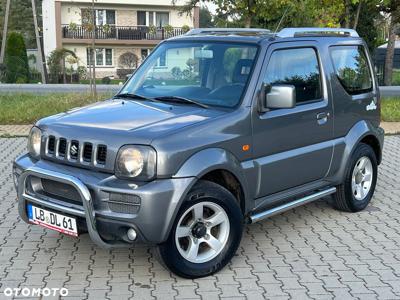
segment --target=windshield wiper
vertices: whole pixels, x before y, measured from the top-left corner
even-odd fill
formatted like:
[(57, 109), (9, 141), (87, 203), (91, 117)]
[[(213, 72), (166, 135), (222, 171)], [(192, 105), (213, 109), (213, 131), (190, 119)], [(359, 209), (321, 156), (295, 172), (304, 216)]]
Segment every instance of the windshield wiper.
[(127, 98), (141, 100), (146, 100), (155, 102), (159, 102), (157, 100), (152, 98), (143, 96), (139, 94), (129, 93), (121, 93), (114, 96), (113, 99), (120, 98)]
[(203, 108), (209, 108), (209, 106), (207, 105), (194, 100), (183, 97), (177, 96), (161, 96), (159, 97), (155, 97), (154, 99), (161, 101), (168, 101), (184, 103), (188, 103), (196, 105)]

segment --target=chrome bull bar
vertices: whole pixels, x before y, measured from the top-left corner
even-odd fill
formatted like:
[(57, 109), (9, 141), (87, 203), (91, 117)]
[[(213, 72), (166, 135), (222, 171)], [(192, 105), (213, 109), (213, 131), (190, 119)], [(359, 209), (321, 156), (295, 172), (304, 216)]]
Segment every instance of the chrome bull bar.
[[(95, 212), (92, 198), (88, 188), (76, 177), (36, 167), (31, 167), (21, 174), (18, 180), (18, 206), (19, 214), (26, 223), (29, 223), (29, 219), (27, 215), (26, 204), (27, 201), (34, 203), (62, 212), (85, 218), (89, 234), (93, 242), (94, 242), (101, 247), (107, 249), (117, 246), (119, 247), (124, 246), (130, 246), (126, 243), (108, 243), (102, 239), (97, 230)], [(71, 185), (78, 191), (82, 200), (84, 210), (80, 210), (72, 208), (36, 198), (26, 193), (26, 179), (30, 176), (35, 176), (41, 178), (48, 179)]]

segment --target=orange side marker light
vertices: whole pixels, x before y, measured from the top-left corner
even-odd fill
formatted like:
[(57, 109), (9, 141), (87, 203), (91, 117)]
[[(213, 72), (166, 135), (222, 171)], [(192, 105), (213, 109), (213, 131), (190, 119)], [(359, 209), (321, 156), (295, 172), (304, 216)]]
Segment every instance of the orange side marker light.
[(250, 149), (250, 145), (246, 144), (242, 146), (242, 150), (245, 151), (249, 151)]

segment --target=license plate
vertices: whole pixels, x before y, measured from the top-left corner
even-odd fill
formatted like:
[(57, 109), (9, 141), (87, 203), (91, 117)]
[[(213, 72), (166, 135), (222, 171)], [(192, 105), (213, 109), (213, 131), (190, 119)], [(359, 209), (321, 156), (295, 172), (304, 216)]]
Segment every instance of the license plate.
[(33, 206), (32, 204), (28, 204), (27, 207), (28, 211), (28, 215), (29, 221), (33, 223), (65, 234), (77, 237), (78, 236), (78, 232), (75, 218), (56, 213), (37, 207)]

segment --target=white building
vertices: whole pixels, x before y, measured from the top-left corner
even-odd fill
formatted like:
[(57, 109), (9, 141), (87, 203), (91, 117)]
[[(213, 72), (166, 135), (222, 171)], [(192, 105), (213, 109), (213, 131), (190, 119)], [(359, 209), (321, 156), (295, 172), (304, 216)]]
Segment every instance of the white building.
[[(120, 56), (128, 51), (135, 54), (138, 59), (138, 63), (163, 39), (183, 34), (190, 28), (196, 28), (199, 24), (199, 8), (195, 8), (190, 15), (179, 14), (178, 7), (184, 4), (186, 0), (178, 0), (175, 7), (170, 0), (95, 0), (96, 46), (95, 58), (96, 64), (96, 76), (100, 78), (107, 76), (117, 76), (119, 69), (130, 68), (120, 63)], [(91, 0), (42, 0), (44, 50), (46, 58), (55, 48), (64, 48), (74, 51), (78, 57), (80, 66), (88, 66), (91, 62), (89, 49), (92, 42), (92, 35), (94, 34), (91, 9)]]

